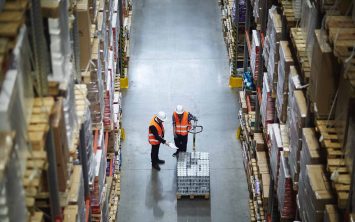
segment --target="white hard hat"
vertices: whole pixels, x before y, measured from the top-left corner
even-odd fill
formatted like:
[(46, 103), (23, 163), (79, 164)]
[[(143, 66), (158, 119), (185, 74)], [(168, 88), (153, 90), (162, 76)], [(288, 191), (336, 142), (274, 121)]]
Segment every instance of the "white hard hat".
[(161, 111), (157, 113), (157, 118), (162, 121), (163, 121), (163, 122), (167, 120), (167, 117), (165, 112)]
[(183, 114), (184, 110), (183, 106), (181, 105), (177, 105), (176, 109), (176, 113), (179, 114)]

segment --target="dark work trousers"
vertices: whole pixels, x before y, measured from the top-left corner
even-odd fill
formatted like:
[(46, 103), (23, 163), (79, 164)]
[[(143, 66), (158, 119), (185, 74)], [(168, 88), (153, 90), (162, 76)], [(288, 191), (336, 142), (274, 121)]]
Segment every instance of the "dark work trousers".
[(160, 144), (156, 145), (152, 145), (151, 152), (151, 159), (152, 165), (154, 165), (158, 164), (158, 159)]
[(175, 140), (174, 141), (177, 148), (178, 147), (177, 153), (178, 152), (186, 152), (188, 139), (188, 135), (184, 136), (180, 135), (177, 135), (177, 137), (173, 139)]

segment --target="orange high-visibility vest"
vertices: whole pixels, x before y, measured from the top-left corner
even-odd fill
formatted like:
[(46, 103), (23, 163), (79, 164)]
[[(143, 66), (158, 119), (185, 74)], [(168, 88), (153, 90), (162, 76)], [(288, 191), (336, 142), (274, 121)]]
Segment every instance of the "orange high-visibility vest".
[[(155, 120), (156, 115), (154, 115), (150, 123), (149, 127), (152, 126), (154, 126), (157, 130), (158, 131), (158, 135), (163, 138), (164, 132), (164, 125), (160, 126)], [(160, 143), (160, 141), (155, 138), (155, 137), (150, 130), (149, 128), (148, 140), (151, 145), (159, 145)]]
[(180, 120), (177, 113), (175, 112), (174, 112), (175, 126), (175, 133), (178, 135), (186, 136), (188, 133), (188, 128), (189, 130), (191, 126), (188, 120), (188, 112), (184, 112), (181, 121)]

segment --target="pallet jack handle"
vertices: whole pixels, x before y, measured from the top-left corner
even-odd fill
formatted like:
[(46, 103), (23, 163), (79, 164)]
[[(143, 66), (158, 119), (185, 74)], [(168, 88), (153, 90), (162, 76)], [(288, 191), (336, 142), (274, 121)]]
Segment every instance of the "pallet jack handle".
[(203, 126), (201, 126), (197, 125), (198, 120), (197, 122), (196, 118), (194, 121), (193, 119), (193, 123), (191, 129), (188, 129), (188, 133), (194, 134), (193, 135), (193, 150), (195, 153), (195, 149), (196, 145), (195, 147), (196, 139), (196, 134), (201, 133), (203, 130)]

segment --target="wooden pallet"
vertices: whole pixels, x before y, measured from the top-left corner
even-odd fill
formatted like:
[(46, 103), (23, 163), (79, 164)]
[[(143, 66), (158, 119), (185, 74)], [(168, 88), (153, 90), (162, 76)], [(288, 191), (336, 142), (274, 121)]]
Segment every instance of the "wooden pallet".
[(291, 35), (291, 39), (294, 49), (295, 47), (296, 54), (300, 68), (302, 74), (307, 83), (309, 81), (310, 75), (311, 67), (308, 59), (306, 47), (306, 39), (304, 39), (304, 35), (302, 29), (300, 28), (291, 28), (290, 35)]
[(176, 194), (177, 199), (179, 200), (185, 198), (193, 199), (198, 198), (202, 198), (206, 199), (206, 200), (210, 198), (210, 193), (205, 193), (207, 194), (189, 194), (191, 195), (185, 194), (187, 195), (183, 194)]
[(295, 27), (299, 20), (295, 18), (294, 10), (293, 9), (292, 2), (287, 0), (281, 0), (281, 2), (283, 14), (285, 16), (287, 24), (289, 28)]
[(322, 147), (326, 149), (327, 159), (327, 170), (331, 176), (335, 172), (339, 173), (335, 180), (332, 181), (332, 188), (336, 191), (338, 202), (338, 206), (340, 209), (344, 209), (347, 207), (347, 203), (349, 195), (351, 179), (344, 157), (344, 154), (340, 143), (338, 137), (335, 126), (335, 120), (326, 121), (328, 120), (316, 120), (316, 130), (320, 133), (321, 137), (320, 139)]

